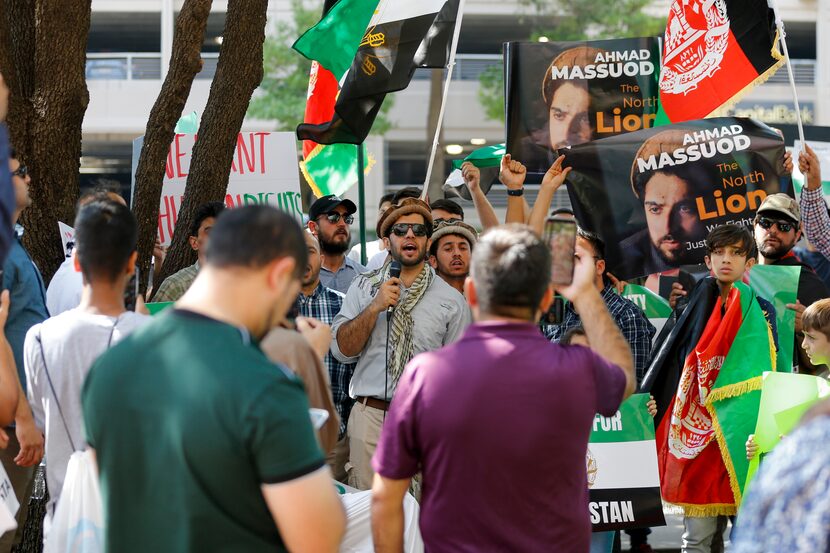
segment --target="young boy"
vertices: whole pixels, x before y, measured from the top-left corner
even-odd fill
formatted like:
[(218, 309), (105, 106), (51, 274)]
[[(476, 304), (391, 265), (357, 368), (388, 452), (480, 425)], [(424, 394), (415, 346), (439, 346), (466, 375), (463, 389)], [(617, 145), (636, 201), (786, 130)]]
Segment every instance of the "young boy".
[[(757, 255), (755, 240), (748, 230), (736, 225), (729, 224), (714, 228), (706, 238), (707, 255), (705, 261), (714, 278), (703, 279), (688, 296), (692, 299), (669, 336), (670, 345), (656, 346), (655, 350), (670, 348), (682, 365), (655, 358), (650, 370), (666, 375), (675, 374), (674, 379), (664, 376), (662, 388), (652, 377), (647, 388), (657, 397), (662, 410), (668, 396), (667, 410), (661, 414), (657, 432), (658, 456), (665, 500), (683, 507), (685, 512), (682, 551), (711, 551), (713, 540), (719, 532), (718, 515), (735, 515), (740, 500), (739, 489), (747, 464), (734, 455), (734, 446), (742, 448), (743, 443), (734, 441), (735, 433), (749, 436), (756, 423), (749, 417), (734, 417), (735, 412), (757, 409), (753, 392), (755, 378), (765, 370), (772, 370), (775, 355), (770, 346), (777, 343), (774, 307), (740, 282)], [(742, 348), (741, 359), (729, 355), (733, 347)], [(760, 309), (750, 309), (753, 295)], [(746, 339), (757, 340), (757, 344), (747, 344)]]
[[(830, 361), (830, 298), (817, 301), (807, 307), (802, 316), (802, 323), (804, 336), (802, 346), (814, 365), (828, 365)], [(822, 374), (816, 375), (827, 378), (829, 373), (825, 370)]]

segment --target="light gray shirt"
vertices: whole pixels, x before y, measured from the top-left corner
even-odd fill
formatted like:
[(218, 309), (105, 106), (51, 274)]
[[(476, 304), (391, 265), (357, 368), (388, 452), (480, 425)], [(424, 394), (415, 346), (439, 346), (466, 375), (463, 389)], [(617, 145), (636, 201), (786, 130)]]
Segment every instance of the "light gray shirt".
[[(354, 319), (370, 305), (374, 298), (368, 279), (362, 275), (357, 277), (348, 291), (340, 312), (335, 318), (332, 327), (333, 338), (331, 351), (335, 358), (344, 363), (357, 363), (349, 388), (349, 394), (353, 399), (362, 396), (391, 400), (395, 387), (391, 378), (386, 378), (386, 352), (387, 318), (386, 313), (381, 313), (363, 350), (355, 357), (346, 356), (341, 352), (337, 339), (338, 331), (343, 324)], [(411, 312), (414, 322), (414, 355), (438, 349), (457, 340), (471, 322), (471, 312), (463, 296), (439, 277), (435, 276), (427, 290)], [(409, 290), (403, 287), (399, 302), (403, 302)], [(384, 382), (388, 387), (384, 395)], [(388, 348), (394, 348), (394, 344), (390, 343)]]
[(360, 274), (366, 272), (366, 268), (359, 263), (351, 259), (347, 256), (339, 269), (335, 273), (322, 266), (319, 274), (320, 280), (325, 287), (335, 290), (344, 294), (347, 292), (353, 280)]
[[(108, 346), (117, 342), (143, 324), (149, 321), (151, 317), (131, 312), (124, 312), (118, 318), (88, 313), (74, 308), (32, 327), (27, 333), (24, 344), (24, 362), (27, 384), (27, 394), (37, 426), (45, 431), (46, 478), (50, 496), (46, 516), (52, 517), (63, 486), (68, 462), (73, 450), (82, 451), (86, 444), (82, 413), (81, 394), (83, 382), (93, 363)], [(44, 358), (55, 393), (54, 395), (44, 368)], [(60, 413), (55, 402), (55, 394), (60, 404)], [(67, 427), (71, 438), (71, 444), (67, 432)], [(43, 348), (41, 352), (38, 337)], [(65, 428), (61, 413), (66, 422)]]

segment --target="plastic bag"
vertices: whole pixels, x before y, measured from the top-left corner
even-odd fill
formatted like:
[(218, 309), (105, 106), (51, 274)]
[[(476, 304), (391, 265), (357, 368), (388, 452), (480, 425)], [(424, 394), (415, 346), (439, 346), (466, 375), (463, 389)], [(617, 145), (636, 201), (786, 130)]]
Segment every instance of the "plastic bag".
[(96, 467), (91, 451), (73, 452), (68, 464), (65, 480), (48, 535), (45, 540), (44, 553), (104, 553), (104, 536), (103, 511)]

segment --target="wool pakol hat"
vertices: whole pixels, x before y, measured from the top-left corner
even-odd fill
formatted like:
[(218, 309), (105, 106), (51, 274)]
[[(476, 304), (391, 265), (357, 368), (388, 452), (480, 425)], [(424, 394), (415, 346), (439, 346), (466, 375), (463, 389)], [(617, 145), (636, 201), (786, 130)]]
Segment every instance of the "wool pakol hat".
[(391, 228), (400, 217), (414, 213), (420, 214), (424, 217), (428, 235), (431, 236), (433, 220), (430, 209), (428, 204), (422, 200), (415, 198), (404, 198), (398, 203), (388, 208), (381, 216), (377, 225), (378, 236), (383, 237), (388, 237)]
[(432, 239), (434, 244), (445, 235), (459, 235), (466, 239), (469, 243), (471, 248), (474, 246), (477, 240), (477, 233), (474, 227), (460, 220), (452, 219), (453, 220), (437, 219), (433, 227)]

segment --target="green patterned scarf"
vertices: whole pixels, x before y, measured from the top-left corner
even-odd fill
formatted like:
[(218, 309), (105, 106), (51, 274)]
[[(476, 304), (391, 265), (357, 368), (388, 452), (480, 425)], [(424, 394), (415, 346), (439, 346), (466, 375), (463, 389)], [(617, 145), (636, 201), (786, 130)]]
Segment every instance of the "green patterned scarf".
[[(423, 269), (409, 288), (407, 294), (397, 305), (392, 316), (389, 342), (392, 347), (389, 353), (389, 361), (388, 368), (394, 384), (396, 385), (406, 365), (414, 355), (414, 344), (413, 340), (414, 328), (414, 322), (411, 313), (423, 296), (435, 277), (435, 271), (425, 262)], [(382, 268), (367, 275), (373, 294), (376, 294), (381, 284), (388, 279), (391, 262), (389, 260)]]

